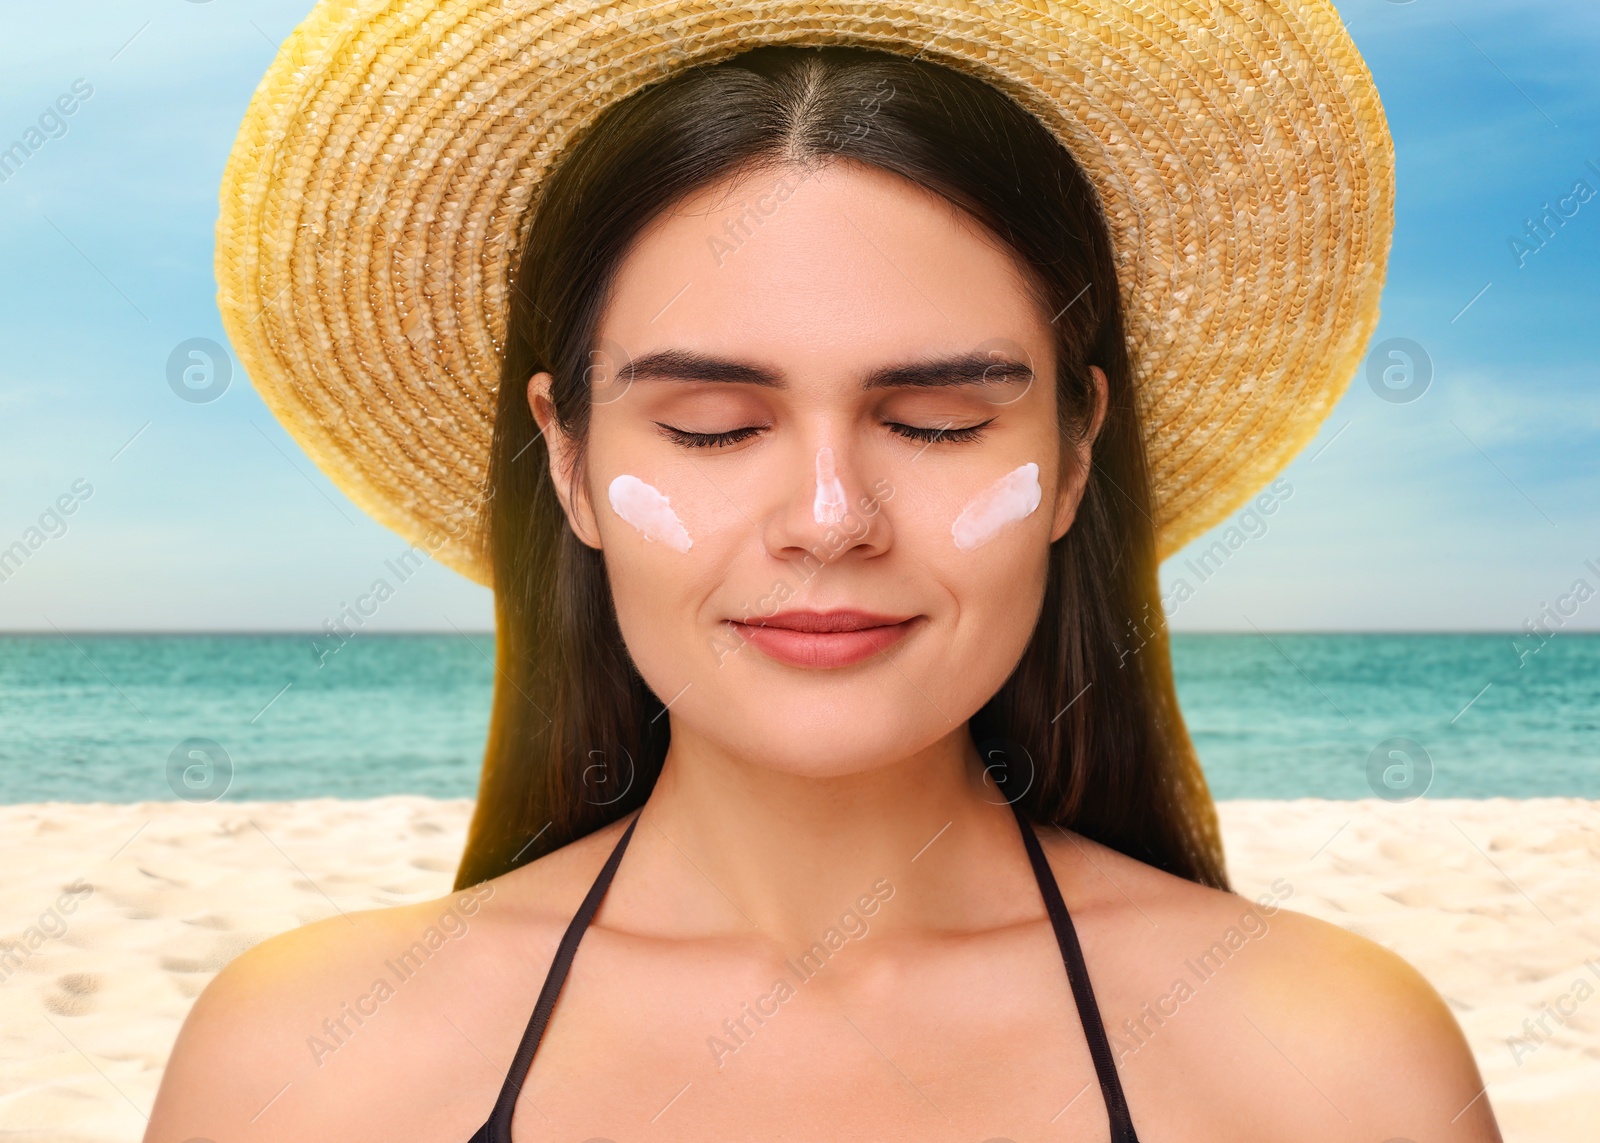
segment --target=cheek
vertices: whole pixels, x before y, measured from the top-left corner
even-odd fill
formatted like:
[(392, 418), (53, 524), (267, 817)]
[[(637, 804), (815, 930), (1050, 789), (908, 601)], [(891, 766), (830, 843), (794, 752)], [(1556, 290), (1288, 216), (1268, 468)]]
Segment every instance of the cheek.
[(602, 430), (598, 419), (591, 431), (591, 447), (587, 467), (590, 478), (588, 493), (605, 548), (617, 547), (631, 557), (638, 548), (638, 558), (657, 561), (666, 575), (678, 575), (676, 565), (686, 560), (698, 561), (707, 549), (724, 547), (728, 533), (749, 522), (739, 508), (741, 488), (729, 486), (730, 474), (700, 458), (683, 458), (648, 436), (625, 427)]
[(975, 709), (999, 690), (1024, 653), (1036, 627), (1048, 580), (1049, 545), (1032, 539), (1007, 543), (999, 539), (968, 553), (957, 550), (946, 533), (943, 546), (949, 552), (943, 573), (957, 609), (947, 661), (962, 663), (958, 700)]
[(620, 474), (611, 481), (608, 488), (608, 500), (615, 515), (630, 526), (648, 542), (661, 544), (679, 553), (688, 553), (693, 541), (673, 505), (670, 497), (649, 483), (631, 474)]
[(1044, 502), (1039, 463), (1029, 460), (985, 481), (959, 469), (937, 474), (924, 471), (915, 480), (903, 478), (895, 481), (896, 497), (884, 507), (894, 524), (896, 540), (915, 544), (920, 558), (936, 558), (941, 566), (969, 569), (980, 574), (989, 566), (1006, 566), (1041, 549), (1041, 536), (1048, 545), (1048, 514), (1041, 511)]
[[(1042, 528), (1023, 526), (1039, 518), (1036, 510), (1022, 521), (999, 526), (988, 538), (964, 550), (947, 523), (939, 537), (941, 565), (959, 609), (958, 629), (963, 637), (980, 639), (1000, 653), (1018, 639), (1025, 641), (1044, 589), (1049, 565), (1050, 546)], [(988, 521), (992, 525), (1002, 517), (998, 513)], [(957, 534), (963, 519), (957, 517)]]
[[(682, 552), (667, 543), (648, 539), (636, 527), (612, 514), (602, 525), (604, 563), (617, 623), (628, 653), (645, 681), (665, 700), (684, 684), (681, 677), (701, 637), (696, 625), (701, 606), (722, 573), (713, 564), (713, 546), (699, 536)], [(671, 496), (675, 508), (679, 497)]]
[(604, 458), (591, 494), (601, 535), (602, 551), (618, 623), (631, 656), (648, 684), (666, 699), (680, 689), (693, 662), (716, 651), (700, 624), (706, 603), (726, 580), (750, 529), (745, 517), (703, 474), (684, 464), (635, 465), (632, 472), (623, 458)]
[(981, 490), (966, 502), (951, 526), (951, 535), (955, 546), (965, 552), (981, 547), (1033, 514), (1041, 503), (1041, 488), (1038, 480), (1039, 466), (1030, 461), (1014, 469)]
[(903, 545), (923, 571), (946, 592), (956, 620), (951, 653), (971, 666), (974, 684), (992, 668), (1006, 674), (1029, 637), (1045, 587), (1049, 564), (1049, 524), (1036, 461), (1017, 465), (985, 483), (954, 472), (948, 480), (903, 481), (885, 508), (893, 524), (896, 545)]

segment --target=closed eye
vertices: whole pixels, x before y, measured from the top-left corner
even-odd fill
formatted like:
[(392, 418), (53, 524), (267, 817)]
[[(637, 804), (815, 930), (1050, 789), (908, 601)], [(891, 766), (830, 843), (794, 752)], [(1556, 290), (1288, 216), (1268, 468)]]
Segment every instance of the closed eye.
[(954, 443), (969, 442), (978, 438), (986, 427), (993, 422), (993, 418), (975, 425), (952, 429), (948, 424), (933, 428), (920, 427), (885, 421), (886, 426), (893, 432), (907, 439), (927, 443), (947, 442)]
[[(991, 418), (976, 425), (952, 428), (949, 423), (935, 427), (914, 426), (896, 422), (884, 422), (887, 428), (906, 439), (922, 443), (963, 443), (976, 440), (995, 418)], [(674, 443), (690, 448), (714, 448), (734, 444), (750, 438), (765, 430), (766, 426), (747, 426), (716, 433), (696, 432), (677, 428), (661, 422), (654, 422), (665, 437)]]
[(654, 422), (666, 438), (679, 445), (695, 448), (711, 448), (732, 444), (749, 438), (764, 430), (765, 426), (748, 426), (717, 433), (703, 433), (684, 430), (659, 422)]

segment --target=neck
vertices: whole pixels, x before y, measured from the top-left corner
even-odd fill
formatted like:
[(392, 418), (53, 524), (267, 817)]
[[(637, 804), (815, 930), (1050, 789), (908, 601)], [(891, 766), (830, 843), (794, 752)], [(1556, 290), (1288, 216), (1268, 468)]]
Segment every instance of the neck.
[[(1017, 909), (998, 885), (1033, 891), (1014, 814), (985, 771), (965, 725), (925, 749), (863, 772), (822, 777), (782, 772), (730, 753), (675, 726), (667, 757), (630, 844), (630, 859), (650, 869), (652, 907), (663, 930), (701, 934), (761, 933), (785, 948), (809, 946), (850, 911), (875, 910), (870, 923), (875, 932), (967, 929), (1001, 923)], [(862, 901), (876, 894), (879, 905)]]

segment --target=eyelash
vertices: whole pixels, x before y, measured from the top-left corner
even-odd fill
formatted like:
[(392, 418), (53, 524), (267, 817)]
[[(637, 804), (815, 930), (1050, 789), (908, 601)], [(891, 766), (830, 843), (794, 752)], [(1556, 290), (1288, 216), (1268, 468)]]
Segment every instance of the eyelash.
[[(906, 439), (926, 443), (967, 443), (977, 439), (994, 418), (976, 425), (959, 428), (926, 428), (885, 421), (886, 428)], [(737, 443), (746, 439), (763, 430), (767, 426), (748, 426), (720, 433), (700, 433), (683, 430), (659, 422), (655, 422), (669, 440), (682, 446), (694, 448), (711, 448)]]
[(965, 443), (977, 439), (986, 427), (993, 422), (993, 418), (975, 425), (959, 428), (926, 428), (886, 422), (891, 431), (910, 440), (928, 443), (948, 442), (953, 443)]
[(765, 426), (749, 426), (720, 433), (699, 433), (678, 429), (659, 422), (655, 422), (669, 440), (686, 447), (707, 448), (730, 444), (746, 439), (760, 431)]

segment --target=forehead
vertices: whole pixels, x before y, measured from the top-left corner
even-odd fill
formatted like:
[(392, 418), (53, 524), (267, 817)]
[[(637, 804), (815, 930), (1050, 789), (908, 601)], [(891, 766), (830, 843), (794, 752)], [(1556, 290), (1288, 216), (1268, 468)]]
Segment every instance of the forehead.
[(698, 192), (651, 222), (622, 261), (599, 330), (633, 357), (674, 347), (748, 360), (794, 375), (857, 373), (886, 361), (969, 352), (998, 338), (1016, 342), (1038, 360), (1049, 360), (1049, 322), (1012, 253), (983, 227), (942, 198), (896, 175), (860, 164), (837, 162), (809, 169), (790, 165), (748, 171)]

